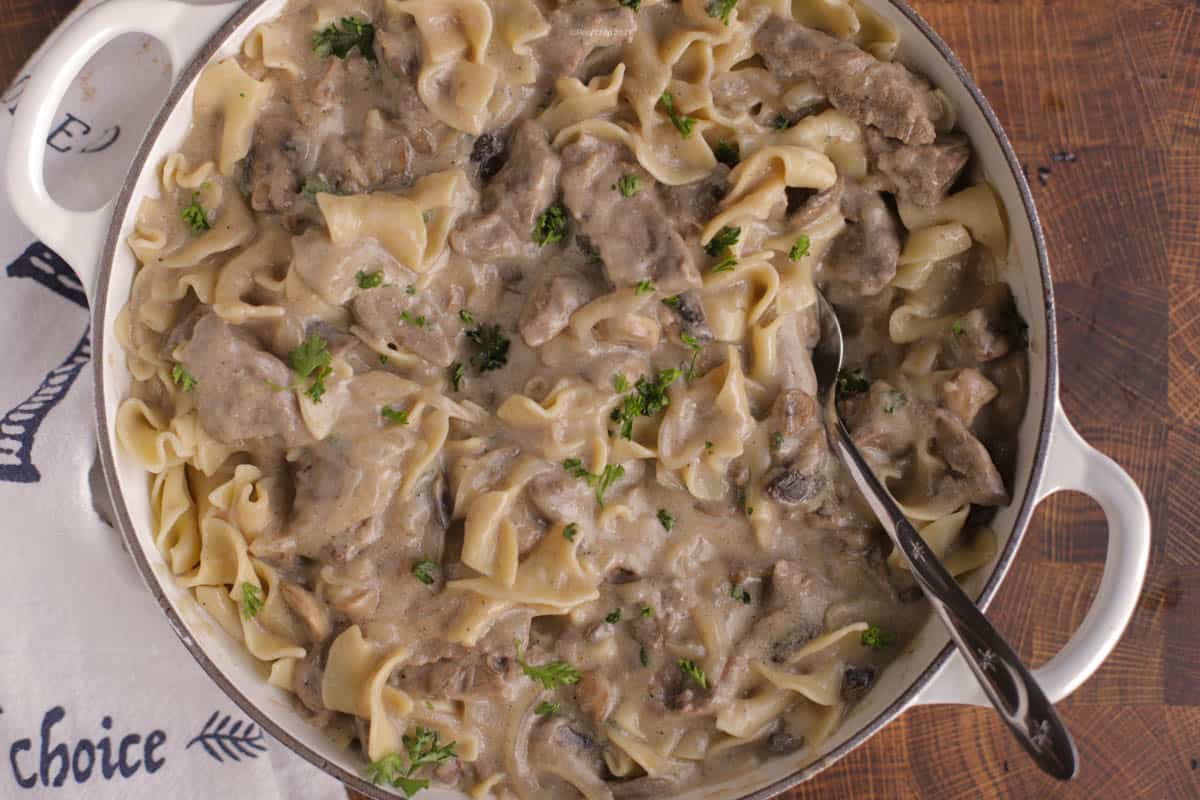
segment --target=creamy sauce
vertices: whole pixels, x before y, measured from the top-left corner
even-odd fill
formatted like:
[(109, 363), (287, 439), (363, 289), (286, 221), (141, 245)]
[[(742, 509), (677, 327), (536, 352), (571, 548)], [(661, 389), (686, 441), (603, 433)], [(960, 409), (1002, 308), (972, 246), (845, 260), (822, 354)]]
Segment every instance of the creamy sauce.
[(896, 37), (875, 17), (840, 3), (798, 4), (793, 21), (763, 3), (664, 3), (617, 5), (450, 0), (349, 3), (300, 1), (252, 35), (239, 57), (210, 67), (199, 82), (193, 131), (164, 166), (162, 197), (145, 200), (131, 245), (143, 264), (118, 327), (136, 383), (119, 416), (119, 438), (151, 471), (159, 542), (172, 568), (316, 723), (363, 752), (383, 783), (413, 754), (401, 737), (430, 731), (454, 750), (408, 776), (505, 797), (633, 797), (673, 794), (819, 744), (929, 615), (913, 582), (828, 448), (814, 396), (815, 286), (834, 301), (849, 339), (841, 407), (857, 443), (954, 574), (984, 565), (994, 551), (989, 509), (1003, 504), (1027, 390), (1023, 327), (1002, 276), (1007, 248), (999, 201), (987, 186), (964, 177), (971, 153), (942, 95), (891, 59)]

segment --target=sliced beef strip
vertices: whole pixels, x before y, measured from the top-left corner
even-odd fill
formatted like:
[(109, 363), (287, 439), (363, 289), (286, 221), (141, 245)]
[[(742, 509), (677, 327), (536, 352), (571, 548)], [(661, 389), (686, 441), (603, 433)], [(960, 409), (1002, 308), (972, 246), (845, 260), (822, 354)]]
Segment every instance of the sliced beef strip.
[(942, 383), (937, 389), (943, 406), (958, 417), (963, 424), (969, 427), (974, 421), (980, 409), (998, 396), (1000, 390), (975, 368), (965, 368), (958, 371), (953, 378)]
[(874, 381), (867, 393), (854, 396), (842, 402), (843, 416), (856, 444), (873, 465), (884, 463), (901, 456), (912, 448), (916, 431), (905, 397), (903, 406), (897, 398), (904, 396), (887, 381)]
[(303, 422), (295, 392), (277, 390), (271, 386), (289, 386), (294, 376), (285, 362), (260, 348), (255, 340), (241, 329), (229, 324), (212, 312), (196, 322), (190, 339), (180, 352), (181, 361), (198, 382), (193, 390), (202, 427), (219, 441), (235, 446), (254, 439), (278, 436), (289, 449), (312, 440)]
[(867, 133), (868, 150), (872, 157), (874, 168), (882, 179), (882, 188), (897, 195), (901, 200), (921, 206), (933, 206), (942, 200), (958, 178), (970, 158), (969, 144), (965, 136), (955, 134), (940, 136), (931, 144), (908, 145), (885, 137), (869, 127)]
[(511, 699), (518, 689), (517, 680), (521, 673), (519, 666), (513, 658), (494, 652), (440, 660), (419, 668), (426, 692), (431, 696), (457, 700), (486, 697), (502, 700)]
[(534, 44), (543, 80), (550, 83), (561, 77), (578, 77), (578, 70), (596, 49), (623, 44), (631, 41), (637, 30), (637, 16), (631, 8), (597, 6), (585, 1), (576, 0), (555, 11), (549, 16), (550, 32)]
[(728, 179), (729, 167), (723, 164), (717, 164), (712, 171), (703, 179), (676, 186), (667, 186), (662, 189), (664, 203), (671, 219), (682, 236), (689, 240), (699, 240), (701, 231), (716, 214), (718, 206), (728, 189)]
[(401, 478), (399, 470), (408, 433), (390, 431), (350, 442), (338, 438), (325, 439), (303, 450), (293, 465), (295, 496), (287, 531), (297, 542), (297, 552), (303, 556), (341, 563), (352, 560), (365, 547), (378, 540), (383, 534), (379, 517), (389, 504)]
[(534, 255), (538, 249), (532, 238), (533, 229), (540, 214), (553, 203), (558, 190), (558, 181), (561, 164), (559, 157), (551, 147), (547, 131), (536, 122), (526, 121), (516, 131), (509, 149), (509, 159), (495, 176), (484, 193), (480, 214), (464, 217), (450, 237), (450, 243), (455, 250), (473, 260), (484, 262)]
[(901, 247), (900, 231), (898, 223), (878, 192), (869, 191), (854, 183), (847, 181), (842, 199), (842, 212), (847, 222), (846, 228), (840, 233), (823, 261), (822, 268), (826, 276), (835, 284), (834, 300), (847, 295), (853, 297), (878, 295), (895, 276)]
[(519, 321), (519, 329), (524, 340), (530, 347), (539, 347), (552, 339), (566, 328), (572, 313), (599, 295), (596, 288), (583, 278), (566, 275), (556, 275), (540, 283), (529, 295), (522, 309)]
[(753, 44), (774, 76), (784, 81), (812, 79), (834, 107), (861, 123), (877, 127), (886, 135), (906, 143), (927, 144), (934, 142), (936, 134), (935, 122), (943, 115), (943, 106), (927, 82), (913, 74), (900, 64), (880, 61), (852, 44), (779, 16), (770, 16), (754, 36)]
[(986, 448), (963, 424), (956, 416), (942, 409), (933, 412), (935, 440), (940, 454), (949, 467), (952, 477), (970, 502), (981, 505), (990, 506), (1002, 505), (1008, 501), (1008, 496), (1002, 480)]
[(456, 316), (448, 313), (424, 293), (409, 294), (406, 288), (395, 286), (386, 286), (378, 288), (360, 291), (352, 299), (350, 305), (358, 323), (372, 335), (389, 343), (399, 344), (434, 365), (448, 367), (455, 358), (457, 337), (462, 327)]
[(631, 197), (625, 197), (613, 187), (624, 174), (644, 174), (623, 147), (585, 136), (563, 150), (563, 174), (564, 202), (582, 231), (599, 251), (608, 279), (617, 287), (632, 286), (643, 280), (650, 280), (661, 293), (672, 294), (700, 285), (700, 277), (692, 252), (671, 222), (657, 186), (644, 178), (641, 190)]

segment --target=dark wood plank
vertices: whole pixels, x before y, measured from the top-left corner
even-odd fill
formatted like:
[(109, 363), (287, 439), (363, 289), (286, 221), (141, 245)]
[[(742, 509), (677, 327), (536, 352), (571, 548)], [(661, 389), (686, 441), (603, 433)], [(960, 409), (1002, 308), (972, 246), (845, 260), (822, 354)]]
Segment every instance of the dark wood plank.
[[(1200, 796), (1200, 591), (1200, 312), (1200, 58), (1200, 6), (1193, 0), (1131, 0), (1119, 4), (1086, 0), (913, 0), (913, 4), (956, 49), (996, 108), (1030, 174), (1048, 237), (1059, 305), (1064, 406), (1085, 435), (1128, 467), (1146, 491), (1156, 526), (1154, 553), (1146, 590), (1129, 631), (1108, 663), (1061, 708), (1080, 745), (1083, 767), (1078, 781), (1058, 786), (1037, 773), (987, 710), (942, 707), (915, 709), (826, 773), (788, 795), (793, 800), (834, 797), (946, 800), (985, 798), (1192, 798)], [(1052, 498), (1039, 509), (1019, 558), (994, 607), (993, 616), (1024, 656), (1037, 663), (1052, 655), (1082, 618), (1101, 574), (1107, 532), (1095, 503), (1072, 495)], [(25, 58), (74, 5), (74, 0), (0, 0), (0, 84), (8, 84)], [(1068, 149), (1078, 156), (1073, 164), (1054, 163), (1050, 154)], [(1038, 166), (1051, 170), (1039, 181)]]

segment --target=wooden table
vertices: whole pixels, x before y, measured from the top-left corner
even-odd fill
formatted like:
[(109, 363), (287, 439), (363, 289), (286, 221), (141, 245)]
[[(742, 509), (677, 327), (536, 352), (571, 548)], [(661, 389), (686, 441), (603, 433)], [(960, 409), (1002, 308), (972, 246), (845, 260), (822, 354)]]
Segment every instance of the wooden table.
[[(1063, 404), (1084, 435), (1127, 467), (1146, 492), (1156, 527), (1151, 565), (1141, 604), (1123, 641), (1101, 670), (1060, 708), (1081, 749), (1082, 773), (1067, 787), (1041, 777), (988, 710), (941, 707), (916, 709), (788, 798), (975, 800), (979, 798), (1200, 798), (1200, 235), (1200, 5), (1194, 0), (914, 0), (913, 4), (949, 42), (980, 82), (1027, 166), (1047, 233), (1058, 301)], [(1026, 659), (1038, 664), (1053, 654), (1083, 617), (1102, 571), (1107, 532), (1097, 506), (1081, 497), (1059, 495), (1038, 509), (1023, 548), (990, 614)], [(76, 0), (0, 0), (0, 85), (8, 84), (25, 58), (73, 6)], [(1050, 157), (1067, 150), (1078, 158), (1067, 164)]]

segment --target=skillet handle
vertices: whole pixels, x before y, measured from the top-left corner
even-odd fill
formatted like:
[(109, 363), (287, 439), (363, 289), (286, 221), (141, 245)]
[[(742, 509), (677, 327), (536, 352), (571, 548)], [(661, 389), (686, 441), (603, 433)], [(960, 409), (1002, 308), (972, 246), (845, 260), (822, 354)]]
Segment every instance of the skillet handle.
[(15, 213), (35, 236), (63, 257), (76, 272), (90, 302), (92, 298), (99, 257), (111, 220), (113, 201), (93, 211), (73, 211), (60, 205), (48, 194), (43, 175), (49, 133), (62, 98), (90, 58), (112, 40), (125, 33), (147, 33), (165, 44), (171, 60), (173, 81), (190, 62), (203, 44), (233, 12), (241, 0), (213, 5), (191, 5), (175, 0), (111, 0), (79, 16), (58, 33), (40, 57), (24, 89), (16, 114), (7, 156), (7, 190)]
[[(1052, 702), (1057, 703), (1072, 693), (1098, 669), (1118, 642), (1132, 615), (1141, 593), (1150, 553), (1151, 517), (1142, 493), (1126, 472), (1110, 458), (1089, 445), (1072, 426), (1059, 404), (1056, 409), (1044, 481), (1037, 501), (1061, 490), (1077, 490), (1095, 499), (1101, 507), (1108, 525), (1108, 547), (1104, 570), (1096, 596), (1078, 629), (1054, 657), (1032, 672)], [(953, 703), (985, 706), (990, 704), (962, 658), (954, 652), (944, 668), (914, 702), (918, 704)]]

